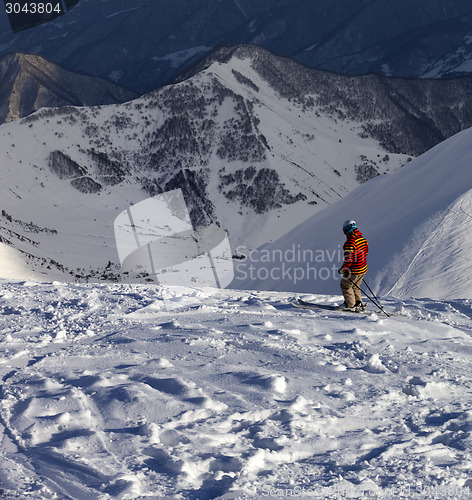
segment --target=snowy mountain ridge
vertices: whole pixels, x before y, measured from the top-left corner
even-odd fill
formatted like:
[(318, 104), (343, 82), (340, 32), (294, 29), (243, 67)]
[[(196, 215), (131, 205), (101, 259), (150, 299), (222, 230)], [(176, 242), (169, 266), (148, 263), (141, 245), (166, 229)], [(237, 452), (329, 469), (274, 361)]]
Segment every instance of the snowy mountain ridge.
[(76, 108), (44, 109), (22, 120), (0, 127), (1, 160), (3, 167), (1, 237), (39, 272), (57, 279), (121, 279), (112, 222), (119, 213), (147, 197), (178, 188), (182, 189), (194, 225), (218, 224), (228, 232), (232, 247), (250, 250), (284, 235), (290, 228), (343, 197), (358, 184), (376, 176), (398, 170), (409, 158), (472, 123), (469, 95), (470, 80), (422, 81), (386, 80), (376, 76), (352, 78), (307, 69), (290, 60), (276, 57), (257, 47), (246, 46), (222, 50), (218, 60), (213, 59), (184, 80), (121, 105)]
[[(303, 110), (301, 105), (280, 97), (251, 66), (251, 58), (236, 58), (229, 64), (217, 64), (187, 80), (119, 106), (51, 109), (42, 110), (19, 122), (5, 125), (0, 129), (4, 169), (3, 238), (34, 259), (45, 274), (53, 259), (52, 268), (66, 266), (71, 274), (84, 278), (92, 272), (102, 274), (109, 262), (118, 263), (113, 233), (113, 219), (132, 204), (164, 191), (182, 187), (193, 223), (203, 225), (216, 221), (229, 232), (233, 245), (244, 244), (251, 248), (283, 233), (283, 228), (307, 217), (306, 209), (317, 210), (343, 196), (357, 180), (400, 167), (409, 158), (403, 154), (390, 154), (374, 140), (358, 137), (361, 130), (358, 124), (349, 120), (337, 124), (335, 118), (318, 113), (318, 105)], [(358, 165), (367, 164), (367, 171), (357, 171), (352, 158), (357, 158)], [(27, 226), (30, 222), (38, 229), (33, 237)], [(330, 155), (336, 142), (335, 157)], [(33, 199), (36, 209), (31, 210)], [(56, 229), (56, 233), (44, 229)]]
[(26, 116), (43, 107), (57, 107), (69, 105), (82, 106), (88, 106), (119, 103), (133, 99), (137, 96), (134, 92), (127, 90), (105, 80), (67, 71), (53, 64), (41, 57), (29, 54), (14, 53), (0, 58), (0, 124), (6, 122), (13, 121)]
[(0, 10), (0, 49), (2, 54), (17, 50), (40, 55), (72, 71), (105, 78), (140, 93), (147, 92), (169, 82), (185, 68), (221, 45), (247, 43), (263, 47), (278, 55), (291, 57), (308, 66), (350, 75), (373, 73), (399, 77), (440, 78), (471, 74), (471, 6), (467, 0), (450, 0), (414, 2), (406, 0), (391, 1), (337, 0), (224, 0), (217, 1), (195, 0), (180, 0), (171, 4), (166, 0), (116, 0), (111, 1), (82, 0), (68, 14), (39, 28), (17, 33), (10, 33), (6, 13)]

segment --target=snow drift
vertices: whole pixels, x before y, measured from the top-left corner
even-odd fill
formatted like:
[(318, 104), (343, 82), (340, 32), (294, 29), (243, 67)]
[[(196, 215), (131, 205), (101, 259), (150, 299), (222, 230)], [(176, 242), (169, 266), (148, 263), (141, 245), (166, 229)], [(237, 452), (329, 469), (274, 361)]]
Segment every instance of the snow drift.
[(470, 175), (472, 130), (468, 129), (447, 140), (411, 162), (401, 170), (387, 176), (381, 176), (359, 187), (343, 199), (310, 218), (273, 244), (260, 248), (239, 265), (233, 285), (242, 288), (322, 293), (334, 293), (339, 291), (335, 273), (341, 262), (344, 237), (341, 230), (343, 220), (354, 218), (370, 244), (368, 281), (381, 295), (429, 297), (435, 298), (472, 297), (468, 281), (472, 277), (471, 264), (472, 236), (470, 230), (472, 219), (472, 179)]

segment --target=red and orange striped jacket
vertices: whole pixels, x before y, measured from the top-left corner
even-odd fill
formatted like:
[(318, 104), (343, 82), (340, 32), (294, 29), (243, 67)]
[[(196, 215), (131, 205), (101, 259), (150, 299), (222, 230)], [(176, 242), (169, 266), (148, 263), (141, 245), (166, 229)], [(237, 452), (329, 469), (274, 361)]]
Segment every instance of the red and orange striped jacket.
[(367, 270), (368, 243), (361, 233), (358, 229), (355, 229), (347, 235), (347, 239), (343, 246), (344, 254), (344, 262), (341, 271), (348, 271), (353, 275), (358, 275), (365, 274)]

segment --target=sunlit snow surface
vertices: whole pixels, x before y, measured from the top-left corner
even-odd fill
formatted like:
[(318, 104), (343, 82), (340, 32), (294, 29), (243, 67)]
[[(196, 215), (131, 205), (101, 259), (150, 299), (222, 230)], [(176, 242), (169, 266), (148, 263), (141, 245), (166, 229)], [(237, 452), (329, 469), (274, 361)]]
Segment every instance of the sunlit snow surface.
[[(290, 495), (305, 498), (469, 498), (472, 484), (471, 431), (472, 427), (470, 366), (472, 358), (472, 301), (383, 300), (387, 311), (396, 313), (390, 319), (374, 312), (360, 315), (322, 310), (312, 311), (293, 308), (288, 293), (195, 290), (187, 291), (132, 285), (81, 285), (6, 281), (0, 284), (0, 426), (2, 437), (0, 452), (1, 498), (72, 498), (76, 499), (137, 498), (199, 499), (276, 498)], [(331, 304), (340, 302), (340, 296), (307, 296), (303, 298)], [(181, 308), (168, 312), (168, 301)]]

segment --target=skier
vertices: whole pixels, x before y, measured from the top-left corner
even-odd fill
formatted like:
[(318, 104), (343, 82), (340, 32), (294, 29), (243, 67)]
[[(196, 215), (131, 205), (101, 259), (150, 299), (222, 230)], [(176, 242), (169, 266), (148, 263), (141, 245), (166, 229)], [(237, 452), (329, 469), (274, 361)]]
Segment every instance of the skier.
[(354, 220), (346, 220), (343, 225), (343, 231), (346, 236), (346, 240), (343, 246), (344, 254), (344, 261), (342, 266), (338, 272), (342, 277), (340, 285), (344, 298), (344, 303), (343, 308), (352, 311), (362, 311), (366, 308), (362, 301), (361, 292), (359, 288), (367, 271), (367, 265), (368, 243), (359, 230)]

